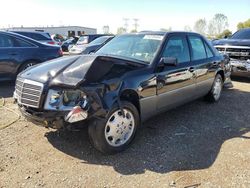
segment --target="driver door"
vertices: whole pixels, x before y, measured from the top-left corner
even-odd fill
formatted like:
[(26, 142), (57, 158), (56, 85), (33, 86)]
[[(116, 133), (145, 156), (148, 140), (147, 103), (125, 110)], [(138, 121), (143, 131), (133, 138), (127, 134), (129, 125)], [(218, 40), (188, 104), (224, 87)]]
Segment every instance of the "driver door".
[(164, 48), (161, 57), (172, 57), (177, 58), (177, 65), (163, 65), (160, 61), (157, 68), (157, 105), (158, 111), (162, 111), (170, 109), (180, 105), (191, 100), (194, 96), (195, 88), (195, 71), (191, 64), (191, 61), (189, 48), (186, 35), (184, 34), (173, 34), (170, 35)]

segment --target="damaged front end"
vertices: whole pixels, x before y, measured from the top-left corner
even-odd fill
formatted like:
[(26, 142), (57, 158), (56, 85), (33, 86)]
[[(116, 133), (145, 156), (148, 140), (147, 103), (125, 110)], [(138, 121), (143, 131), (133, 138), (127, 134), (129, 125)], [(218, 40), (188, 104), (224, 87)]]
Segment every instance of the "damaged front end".
[(27, 106), (27, 104), (21, 104), (15, 91), (14, 97), (17, 102), (19, 106), (20, 110), (25, 117), (36, 124), (49, 128), (58, 129), (65, 128), (69, 128), (71, 129), (73, 125), (80, 122), (84, 124), (84, 120), (85, 121), (90, 119), (97, 114), (104, 114), (102, 109), (102, 104), (100, 103), (100, 99), (97, 93), (93, 94), (93, 92), (89, 93), (85, 93), (85, 92), (79, 89), (75, 90), (71, 89), (49, 89), (47, 96), (43, 99), (45, 100), (44, 107), (38, 109), (36, 108)]
[(127, 72), (138, 67), (134, 65), (126, 60), (119, 59), (111, 57), (95, 56), (78, 56), (50, 62), (46, 64), (42, 64), (26, 71), (19, 75), (16, 82), (14, 97), (25, 117), (37, 124), (57, 129), (70, 126), (75, 123), (84, 122), (90, 119), (94, 116), (96, 118), (104, 118), (108, 112), (109, 109), (117, 98), (119, 91), (119, 87), (121, 84), (121, 76)]
[(250, 59), (246, 60), (242, 60), (236, 59), (231, 58), (230, 61), (232, 68), (232, 75), (245, 75), (250, 76)]

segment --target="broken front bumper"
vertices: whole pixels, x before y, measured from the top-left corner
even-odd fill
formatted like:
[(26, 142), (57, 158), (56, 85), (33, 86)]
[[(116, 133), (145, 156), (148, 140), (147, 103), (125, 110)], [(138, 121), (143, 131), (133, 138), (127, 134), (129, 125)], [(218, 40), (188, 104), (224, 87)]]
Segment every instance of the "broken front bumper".
[(230, 61), (232, 68), (232, 75), (239, 76), (245, 76), (250, 77), (250, 59), (246, 60), (230, 59)]
[(67, 113), (65, 112), (54, 112), (52, 111), (38, 112), (32, 109), (24, 107), (19, 105), (19, 109), (23, 116), (28, 120), (32, 122), (37, 125), (49, 128), (59, 129), (65, 127), (66, 121), (65, 123), (64, 118)]

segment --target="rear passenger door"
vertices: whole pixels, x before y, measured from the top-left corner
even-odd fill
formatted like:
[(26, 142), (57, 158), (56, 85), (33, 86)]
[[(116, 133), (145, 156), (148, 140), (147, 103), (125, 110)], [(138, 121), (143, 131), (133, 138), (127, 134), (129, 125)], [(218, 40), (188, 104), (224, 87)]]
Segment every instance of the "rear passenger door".
[(4, 80), (5, 79), (9, 79), (14, 78), (17, 73), (18, 69), (24, 61), (29, 60), (37, 49), (37, 46), (34, 45), (22, 39), (8, 35), (4, 34), (0, 34), (0, 79)]
[(167, 42), (163, 50), (161, 57), (173, 57), (177, 58), (178, 64), (177, 66), (171, 66), (157, 67), (157, 106), (159, 111), (169, 109), (182, 104), (189, 101), (193, 99), (193, 94), (195, 90), (195, 86), (194, 71), (191, 66), (190, 60), (190, 54), (188, 42), (185, 34), (171, 34), (168, 38)]
[(16, 54), (15, 50), (13, 50), (14, 43), (13, 38), (9, 36), (4, 34), (0, 34), (0, 80), (10, 79), (13, 75), (14, 69), (15, 71), (16, 61)]
[(197, 89), (196, 90), (195, 95), (196, 97), (200, 97), (206, 95), (210, 90), (212, 86), (214, 79), (214, 71), (212, 71), (211, 66), (213, 66), (213, 58), (214, 56), (212, 51), (206, 42), (201, 36), (193, 34), (189, 34), (188, 37), (189, 42), (191, 50), (191, 62), (193, 69), (194, 67), (196, 79), (195, 80)]

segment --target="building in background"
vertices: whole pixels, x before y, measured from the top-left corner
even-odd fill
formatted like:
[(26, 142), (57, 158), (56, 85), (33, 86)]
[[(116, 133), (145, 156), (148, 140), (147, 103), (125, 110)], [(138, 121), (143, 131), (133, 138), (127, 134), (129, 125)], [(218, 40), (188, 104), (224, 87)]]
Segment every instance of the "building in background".
[(97, 33), (97, 29), (96, 28), (92, 28), (77, 26), (60, 26), (58, 27), (14, 27), (6, 29), (4, 29), (4, 30), (27, 31), (36, 31), (47, 32), (51, 35), (58, 34), (60, 35), (69, 37), (74, 36), (79, 36), (83, 34), (95, 34)]

